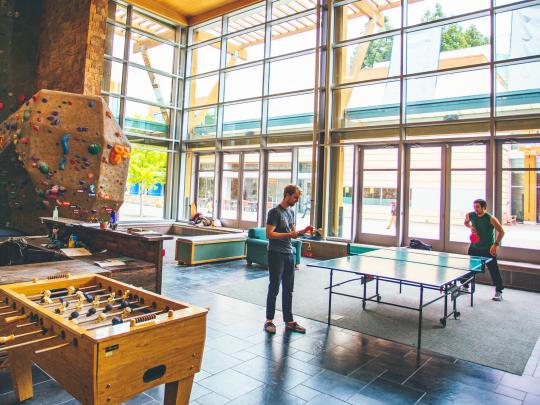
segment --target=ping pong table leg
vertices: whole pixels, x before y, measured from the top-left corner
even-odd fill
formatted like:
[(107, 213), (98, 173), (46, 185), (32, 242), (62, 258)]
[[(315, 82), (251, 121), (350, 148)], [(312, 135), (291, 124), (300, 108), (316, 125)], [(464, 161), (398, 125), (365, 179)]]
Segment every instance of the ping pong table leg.
[(422, 324), (423, 308), (423, 295), (424, 289), (423, 285), (420, 285), (420, 294), (419, 309), (419, 313), (418, 334), (417, 355), (419, 356), (420, 352), (421, 344)]
[(445, 293), (444, 302), (444, 316), (440, 321), (443, 327), (447, 326), (446, 325), (446, 320), (448, 316), (448, 284), (446, 284), (444, 288), (444, 295)]
[(328, 317), (327, 324), (330, 325), (331, 317), (331, 313), (332, 295), (333, 275), (333, 269), (330, 269), (330, 281), (329, 292), (328, 311)]
[(471, 283), (472, 284), (471, 287), (470, 302), (470, 306), (473, 307), (473, 303), (475, 290), (475, 285), (476, 273), (473, 273), (473, 279)]
[(362, 308), (365, 309), (366, 307), (367, 286), (367, 282), (366, 277), (367, 276), (363, 275), (363, 291), (362, 304)]

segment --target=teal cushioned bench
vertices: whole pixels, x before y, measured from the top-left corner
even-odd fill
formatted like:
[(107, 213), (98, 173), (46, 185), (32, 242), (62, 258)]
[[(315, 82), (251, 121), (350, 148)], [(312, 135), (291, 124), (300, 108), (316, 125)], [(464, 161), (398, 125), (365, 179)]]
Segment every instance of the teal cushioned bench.
[(190, 265), (245, 258), (246, 235), (244, 233), (236, 234), (229, 234), (204, 235), (194, 236), (186, 236), (178, 237), (176, 241), (176, 249), (175, 260), (182, 265)]
[[(252, 228), (248, 230), (248, 237), (246, 241), (246, 260), (248, 265), (256, 263), (266, 267), (268, 266), (267, 258), (268, 244), (269, 243), (266, 237), (266, 230), (263, 226), (258, 228)], [(302, 242), (298, 239), (292, 239), (293, 253), (295, 257), (295, 264), (297, 267), (300, 263), (301, 257), (301, 248)]]
[(367, 246), (358, 244), (351, 243), (347, 243), (347, 255), (358, 255), (380, 249), (381, 248), (371, 246)]

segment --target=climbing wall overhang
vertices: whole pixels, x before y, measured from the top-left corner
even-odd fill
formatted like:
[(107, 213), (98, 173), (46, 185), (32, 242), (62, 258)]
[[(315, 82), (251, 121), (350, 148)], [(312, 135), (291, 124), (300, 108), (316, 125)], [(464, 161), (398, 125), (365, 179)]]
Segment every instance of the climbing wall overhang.
[(48, 90), (42, 90), (37, 93), (0, 125), (0, 154), (2, 165), (11, 165), (0, 169), (7, 172), (15, 170), (26, 172), (25, 180), (26, 184), (8, 184), (7, 189), (11, 190), (8, 200), (11, 222), (11, 226), (24, 230), (29, 228), (20, 222), (37, 221), (39, 217), (52, 212), (54, 207), (58, 207), (60, 216), (87, 221), (96, 221), (106, 216), (113, 210), (118, 210), (123, 201), (131, 149), (129, 142), (102, 98)]

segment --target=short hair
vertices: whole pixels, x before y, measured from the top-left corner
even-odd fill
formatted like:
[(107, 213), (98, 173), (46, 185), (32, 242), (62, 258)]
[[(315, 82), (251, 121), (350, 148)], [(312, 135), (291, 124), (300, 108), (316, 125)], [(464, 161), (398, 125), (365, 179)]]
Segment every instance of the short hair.
[(476, 199), (475, 201), (474, 199), (473, 205), (475, 204), (479, 204), (481, 207), (485, 209), (487, 206), (487, 202), (483, 199)]
[(291, 185), (287, 185), (284, 189), (284, 193), (283, 196), (285, 197), (288, 195), (292, 195), (296, 193), (297, 192), (302, 193), (302, 189), (298, 186), (293, 184), (289, 184)]

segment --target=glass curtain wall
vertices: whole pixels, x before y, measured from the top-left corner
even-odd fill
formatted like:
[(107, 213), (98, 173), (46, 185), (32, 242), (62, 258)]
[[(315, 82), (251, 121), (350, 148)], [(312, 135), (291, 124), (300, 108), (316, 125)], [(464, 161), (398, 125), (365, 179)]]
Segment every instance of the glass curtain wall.
[[(188, 35), (182, 145), (186, 153), (212, 150), (223, 156), (236, 153), (243, 155), (243, 166), (239, 178), (232, 178), (234, 171), (225, 169), (219, 174), (221, 187), (227, 193), (221, 195), (220, 208), (223, 219), (232, 219), (232, 210), (239, 214), (233, 218), (241, 224), (261, 222), (260, 213), (266, 215), (267, 210), (281, 201), (283, 188), (295, 179), (304, 190), (304, 195), (296, 208), (299, 222), (308, 224), (311, 217), (311, 198), (312, 156), (311, 143), (314, 114), (315, 54), (317, 29), (316, 0), (266, 0), (189, 28)], [(228, 206), (229, 194), (234, 192), (234, 181), (240, 182), (238, 190), (243, 190), (237, 199), (236, 207)], [(268, 186), (260, 196), (259, 189), (263, 186), (260, 167), (264, 168), (264, 184)], [(288, 151), (271, 150), (274, 146)]]
[[(383, 226), (384, 211), (377, 217), (374, 203), (384, 204), (385, 183), (407, 184), (401, 229), (395, 229), (397, 242), (407, 242), (409, 237), (422, 237), (448, 242), (468, 242), (468, 236), (461, 217), (471, 209), (470, 198), (485, 198), (493, 203), (490, 208), (510, 228), (507, 246), (528, 248), (526, 226), (536, 227), (537, 210), (526, 211), (525, 204), (532, 209), (537, 205), (536, 155), (522, 161), (507, 157), (520, 153), (518, 145), (537, 145), (523, 139), (540, 135), (540, 81), (537, 72), (540, 68), (540, 3), (536, 1), (445, 0), (389, 1), (336, 1), (333, 11), (331, 86), (331, 121), (328, 141), (331, 145), (328, 208), (328, 236), (361, 241), (366, 234), (380, 234), (383, 242), (387, 231)], [(356, 143), (367, 151), (380, 145), (394, 145), (395, 149), (382, 149), (389, 155), (375, 162), (378, 166), (393, 153), (397, 153), (399, 162), (411, 159), (403, 172), (387, 167), (382, 180), (375, 169), (363, 167), (352, 186), (358, 189), (359, 205), (350, 222), (357, 224), (347, 238), (340, 221), (344, 219), (344, 190), (335, 184), (335, 175), (344, 169), (343, 159), (338, 156)], [(499, 183), (494, 182), (493, 168), (488, 163), (496, 161), (496, 148), (485, 146), (497, 143), (504, 173)], [(382, 221), (376, 233), (369, 231), (377, 219)], [(392, 228), (393, 224), (389, 208), (386, 216)], [(429, 144), (443, 140), (444, 146)]]
[(108, 7), (104, 68), (102, 83), (102, 94), (118, 122), (131, 142), (132, 150), (125, 200), (120, 211), (120, 220), (141, 219), (161, 219), (169, 215), (166, 207), (171, 205), (171, 188), (169, 184), (174, 162), (177, 160), (177, 133), (176, 128), (180, 126), (182, 93), (179, 89), (183, 88), (182, 70), (180, 61), (185, 47), (181, 42), (183, 32), (181, 28), (158, 17), (142, 11), (132, 6), (110, 0)]

